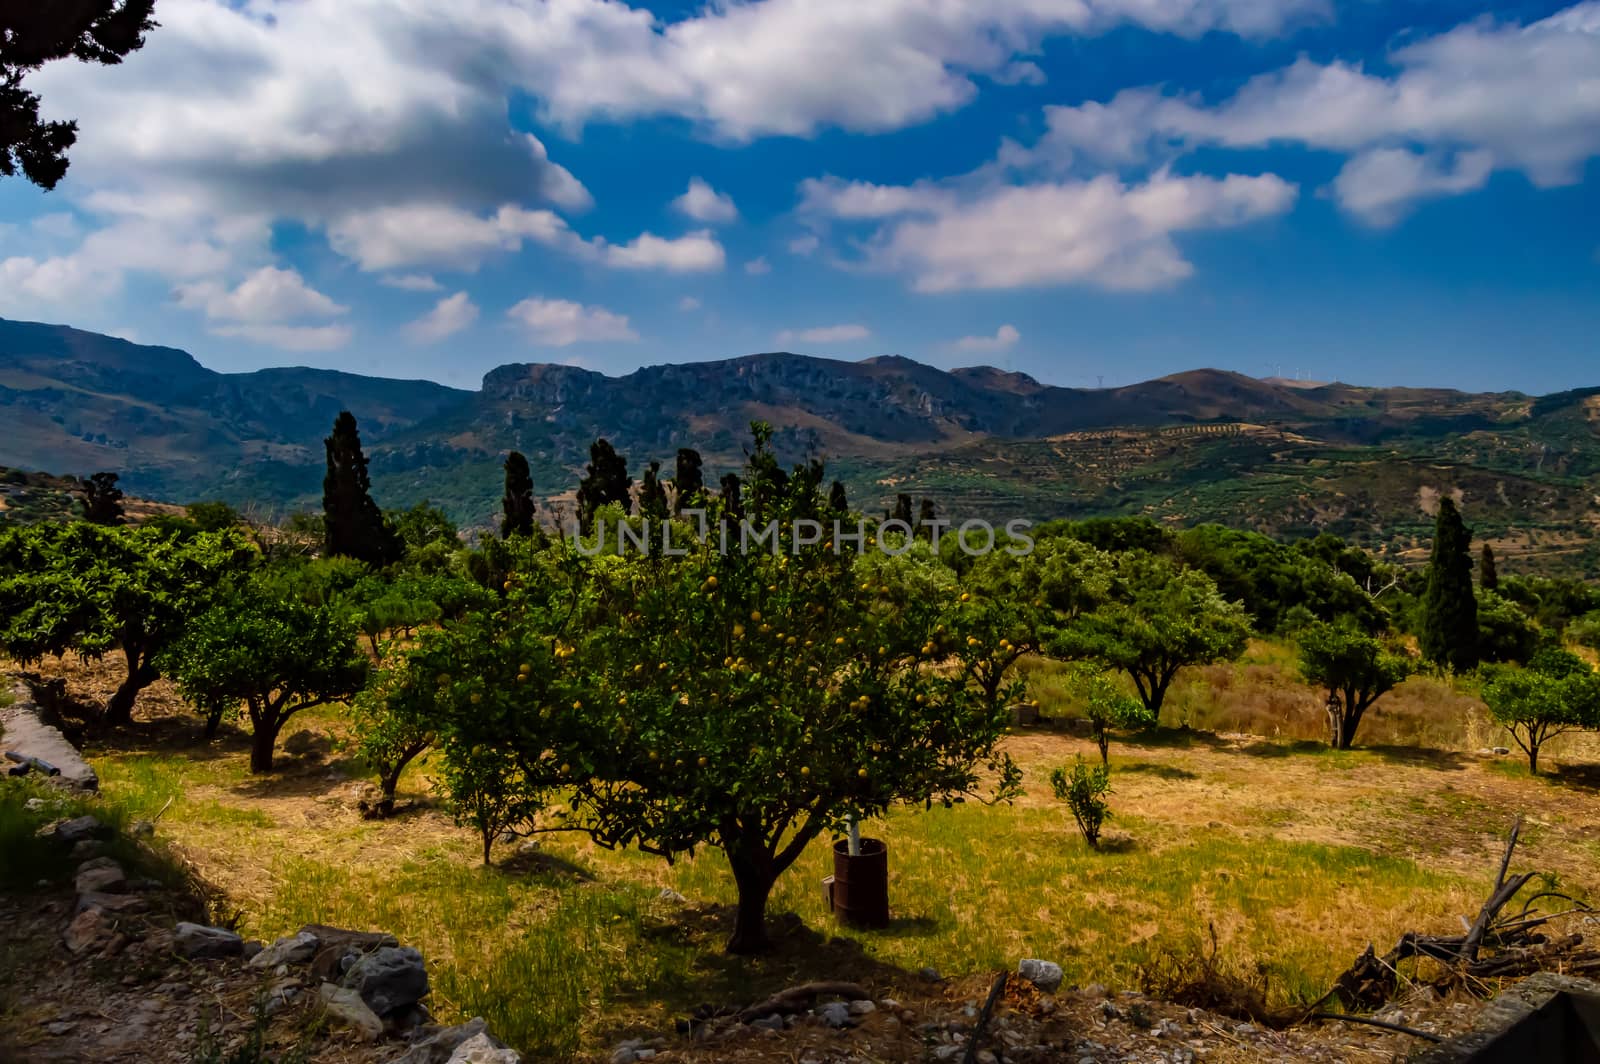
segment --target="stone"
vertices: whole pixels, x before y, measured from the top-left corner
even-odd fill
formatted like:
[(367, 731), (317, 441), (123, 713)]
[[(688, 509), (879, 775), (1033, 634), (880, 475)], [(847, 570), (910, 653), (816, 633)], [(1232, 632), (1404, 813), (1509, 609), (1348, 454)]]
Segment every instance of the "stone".
[(668, 889), (663, 889), (658, 895), (658, 899), (673, 904), (684, 904), (688, 899), (682, 894), (674, 890)]
[(1064, 977), (1063, 969), (1054, 962), (1031, 958), (1021, 960), (1018, 965), (1018, 974), (1038, 988), (1048, 993), (1052, 993), (1060, 987)]
[(427, 972), (421, 954), (412, 947), (382, 947), (360, 957), (349, 969), (341, 980), (341, 985), (354, 989), (377, 1015), (386, 1016), (413, 1005), (429, 993)]
[(520, 1055), (499, 1043), (485, 1032), (473, 1036), (462, 1042), (447, 1060), (447, 1064), (522, 1064)]
[(104, 845), (101, 841), (94, 839), (82, 839), (72, 845), (70, 853), (71, 859), (78, 861), (86, 861), (101, 855), (104, 849)]
[(121, 865), (110, 857), (101, 856), (90, 859), (78, 867), (74, 883), (76, 889), (80, 894), (95, 893), (114, 893), (122, 891), (127, 885), (127, 876)]
[(379, 948), (398, 946), (398, 940), (388, 933), (357, 931), (310, 923), (299, 930), (313, 935), (322, 943), (311, 964), (312, 974), (322, 981), (337, 981), (361, 955)]
[(318, 998), (327, 1016), (355, 1030), (368, 1041), (376, 1041), (383, 1034), (383, 1023), (355, 990), (324, 982), (319, 988)]
[(154, 821), (147, 819), (140, 819), (132, 822), (128, 830), (129, 835), (138, 838), (154, 836), (155, 828)]
[(114, 894), (94, 892), (87, 892), (80, 895), (76, 904), (76, 911), (80, 913), (92, 909), (108, 913), (139, 912), (148, 908), (148, 903), (138, 896), (127, 894)]
[(828, 1026), (836, 1029), (851, 1026), (852, 1020), (850, 1006), (843, 1002), (830, 1002), (819, 1007), (816, 1011), (816, 1015)]
[(930, 966), (921, 968), (918, 973), (919, 977), (928, 982), (942, 982), (943, 978), (937, 969)]
[(784, 1025), (783, 1018), (781, 1014), (774, 1013), (751, 1021), (750, 1026), (772, 1030), (779, 1031), (784, 1030)]
[(854, 1016), (863, 1016), (877, 1011), (877, 1005), (872, 1001), (863, 999), (850, 1002), (848, 1006), (850, 1014)]
[(447, 1064), (450, 1057), (461, 1044), (474, 1036), (487, 1033), (486, 1021), (481, 1017), (475, 1017), (466, 1023), (447, 1027), (426, 1029), (407, 1051), (389, 1062), (389, 1064)]
[(277, 939), (272, 945), (266, 947), (248, 960), (248, 967), (259, 969), (274, 968), (281, 964), (305, 964), (310, 962), (316, 954), (321, 942), (317, 936), (307, 931), (299, 931), (295, 935)]
[(88, 909), (78, 914), (69, 925), (64, 933), (64, 942), (69, 951), (75, 954), (84, 952), (95, 945), (108, 939), (112, 933), (110, 919), (101, 909)]
[(243, 950), (243, 941), (240, 936), (228, 930), (186, 922), (180, 922), (175, 926), (174, 947), (185, 956), (192, 958), (222, 957), (240, 955)]
[(84, 815), (79, 817), (57, 821), (40, 829), (39, 836), (50, 838), (69, 846), (86, 839), (106, 837), (110, 833), (105, 825), (92, 815)]
[(1505, 747), (1492, 747), (1492, 753), (1498, 756), (1510, 755), (1510, 749)]
[(998, 1059), (992, 1051), (985, 1049), (978, 1051), (975, 1057), (977, 1064), (998, 1064)]
[(72, 1021), (55, 1021), (44, 1024), (45, 1030), (50, 1036), (60, 1037), (72, 1032), (76, 1028), (77, 1024)]

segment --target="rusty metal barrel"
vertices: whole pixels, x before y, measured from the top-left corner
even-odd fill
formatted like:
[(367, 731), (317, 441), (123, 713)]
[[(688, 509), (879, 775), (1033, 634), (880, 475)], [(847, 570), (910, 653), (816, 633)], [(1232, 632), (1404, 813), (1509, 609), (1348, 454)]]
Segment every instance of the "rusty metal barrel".
[(834, 843), (834, 874), (828, 880), (828, 895), (831, 908), (840, 919), (853, 926), (868, 928), (888, 927), (889, 919), (887, 845), (880, 839), (862, 838), (860, 842), (860, 855), (849, 855), (849, 841), (843, 838)]

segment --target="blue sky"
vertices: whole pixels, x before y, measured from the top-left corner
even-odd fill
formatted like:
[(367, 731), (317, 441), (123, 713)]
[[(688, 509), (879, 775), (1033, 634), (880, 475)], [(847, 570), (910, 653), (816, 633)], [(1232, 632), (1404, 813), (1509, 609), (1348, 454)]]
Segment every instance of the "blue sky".
[(643, 365), (784, 349), (847, 359), (895, 352), (940, 366), (994, 363), (1061, 385), (1121, 384), (1199, 366), (1357, 382), (1547, 391), (1600, 381), (1600, 4), (1379, 0), (803, 0), (631, 6), (618, 0), (246, 0), (162, 0), (148, 46), (117, 68), (55, 63), (29, 77), (49, 116), (80, 120), (70, 177), (48, 195), (16, 180), (0, 181), (0, 316), (60, 322), (184, 348), (219, 370), (299, 363), (474, 387), (485, 370), (509, 361), (562, 361), (616, 374)]

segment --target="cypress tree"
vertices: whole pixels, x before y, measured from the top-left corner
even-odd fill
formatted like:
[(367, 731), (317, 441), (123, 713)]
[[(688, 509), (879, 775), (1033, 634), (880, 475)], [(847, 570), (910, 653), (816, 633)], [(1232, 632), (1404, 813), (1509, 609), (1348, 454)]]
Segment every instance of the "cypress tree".
[(845, 487), (841, 481), (833, 480), (830, 490), (828, 501), (828, 508), (836, 514), (845, 514), (849, 512), (848, 501)]
[(659, 477), (660, 463), (653, 460), (646, 470), (642, 479), (639, 506), (640, 515), (655, 520), (661, 520), (666, 518), (668, 511), (666, 492)]
[(600, 507), (609, 503), (618, 503), (626, 513), (632, 513), (631, 498), (632, 478), (627, 474), (626, 458), (617, 454), (607, 439), (599, 438), (591, 446), (589, 464), (579, 486), (577, 497), (579, 523), (582, 534), (589, 534), (592, 530), (594, 514)]
[(121, 525), (124, 521), (123, 493), (116, 485), (119, 479), (118, 474), (110, 472), (96, 472), (83, 483), (83, 498), (84, 520), (93, 524), (109, 526)]
[(1427, 660), (1459, 672), (1472, 669), (1478, 662), (1478, 636), (1477, 603), (1472, 581), (1471, 536), (1453, 500), (1446, 496), (1441, 499), (1423, 603), (1424, 616), (1421, 643), (1423, 655)]
[(1498, 589), (1498, 577), (1496, 559), (1491, 546), (1487, 542), (1482, 546), (1479, 574), (1479, 586), (1484, 590), (1494, 591)]
[(528, 536), (533, 533), (536, 509), (530, 469), (525, 456), (519, 452), (511, 451), (504, 462), (505, 479), (501, 536), (508, 539), (516, 535)]
[(921, 500), (917, 523), (915, 530), (917, 536), (931, 539), (933, 530), (933, 524), (937, 519), (937, 514), (934, 502), (926, 497)]
[(702, 460), (699, 452), (691, 448), (679, 448), (677, 452), (674, 483), (675, 493), (673, 504), (673, 513), (679, 513), (685, 508), (697, 505), (696, 500), (704, 494), (705, 486), (703, 477)]
[(349, 411), (342, 411), (334, 423), (332, 434), (325, 439), (327, 469), (324, 480), (325, 548), (329, 555), (350, 557), (372, 564), (382, 565), (398, 560), (402, 552), (402, 544), (371, 496), (367, 459), (363, 452), (356, 419)]
[(743, 518), (743, 509), (741, 479), (737, 474), (729, 473), (721, 478), (721, 494), (722, 512), (725, 519), (735, 522)]
[(909, 494), (899, 493), (896, 497), (896, 502), (891, 515), (891, 520), (904, 522), (910, 528), (913, 524), (913, 509), (912, 498)]

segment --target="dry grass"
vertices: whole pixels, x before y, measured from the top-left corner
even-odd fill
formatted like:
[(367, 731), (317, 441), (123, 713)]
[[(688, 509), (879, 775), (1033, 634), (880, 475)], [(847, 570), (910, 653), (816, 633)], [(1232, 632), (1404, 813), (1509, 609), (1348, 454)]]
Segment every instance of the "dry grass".
[[(444, 1016), (484, 1015), (519, 1047), (542, 1056), (604, 1059), (606, 1046), (635, 1031), (660, 1030), (697, 1003), (741, 1001), (794, 981), (847, 974), (889, 994), (927, 964), (953, 975), (1015, 964), (1019, 956), (1048, 956), (1066, 967), (1069, 982), (1129, 987), (1215, 927), (1217, 958), (1266, 982), (1269, 1006), (1316, 997), (1370, 939), (1384, 949), (1405, 930), (1451, 928), (1477, 907), (1510, 818), (1528, 817), (1518, 864), (1552, 872), (1573, 892), (1600, 881), (1600, 812), (1586, 765), (1568, 758), (1554, 780), (1529, 780), (1511, 760), (1478, 756), (1467, 724), (1448, 722), (1469, 697), (1431, 679), (1380, 703), (1360, 738), (1378, 745), (1349, 752), (1327, 752), (1309, 721), (1267, 736), (1173, 729), (1116, 739), (1112, 748), (1114, 813), (1102, 853), (1086, 848), (1045, 782), (1050, 769), (1093, 749), (1063, 724), (1024, 731), (1006, 740), (1030, 784), (1015, 806), (903, 811), (870, 828), (890, 843), (894, 925), (838, 940), (818, 882), (831, 868), (827, 846), (815, 845), (778, 885), (771, 912), (792, 913), (775, 956), (749, 962), (721, 956), (734, 889), (715, 851), (671, 866), (637, 852), (607, 852), (581, 836), (547, 836), (534, 856), (499, 848), (495, 869), (477, 868), (474, 841), (433, 804), (425, 766), (402, 785), (403, 814), (383, 823), (361, 820), (352, 801), (362, 767), (349, 758), (337, 709), (292, 724), (320, 736), (309, 754), (286, 757), (269, 780), (249, 776), (244, 738), (233, 732), (206, 746), (168, 691), (155, 689), (140, 712), (156, 719), (92, 753), (108, 794), (132, 815), (147, 815), (173, 799), (161, 830), (225, 892), (247, 932), (266, 939), (310, 921), (389, 929), (427, 955)], [(1227, 712), (1251, 720), (1240, 704), (1294, 696), (1280, 649), (1262, 644), (1241, 665), (1198, 671), (1183, 689), (1195, 727)], [(1029, 664), (1036, 693), (1052, 716), (1069, 713), (1050, 666)], [(1379, 743), (1424, 726), (1462, 737), (1461, 749)], [(657, 898), (664, 887), (688, 896), (687, 908)]]

